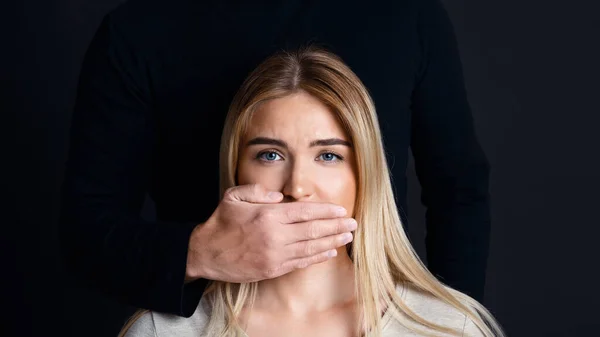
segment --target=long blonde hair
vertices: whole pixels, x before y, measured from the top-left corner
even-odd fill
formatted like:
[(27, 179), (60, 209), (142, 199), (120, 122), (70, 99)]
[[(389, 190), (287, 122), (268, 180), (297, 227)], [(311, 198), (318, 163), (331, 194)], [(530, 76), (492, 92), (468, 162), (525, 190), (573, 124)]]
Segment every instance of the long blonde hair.
[[(485, 307), (470, 297), (443, 284), (428, 271), (412, 247), (404, 231), (395, 201), (376, 110), (367, 89), (347, 65), (337, 56), (321, 48), (307, 47), (294, 52), (280, 52), (270, 57), (256, 68), (245, 81), (231, 103), (222, 134), (220, 152), (220, 188), (221, 198), (227, 189), (236, 185), (236, 172), (240, 143), (254, 111), (263, 102), (303, 91), (318, 99), (333, 111), (350, 139), (355, 153), (357, 172), (357, 193), (355, 205), (355, 218), (359, 224), (348, 250), (354, 266), (356, 299), (362, 316), (355, 327), (358, 336), (363, 329), (366, 336), (381, 337), (381, 313), (386, 309), (404, 326), (422, 335), (436, 336), (423, 328), (458, 336), (463, 332), (428, 321), (408, 308), (395, 289), (401, 283), (409, 284), (458, 310), (470, 318), (486, 337), (505, 336), (500, 326)], [(213, 280), (204, 295), (212, 308), (204, 336), (245, 336), (238, 318), (243, 308), (252, 305), (257, 294), (257, 283), (235, 284)]]

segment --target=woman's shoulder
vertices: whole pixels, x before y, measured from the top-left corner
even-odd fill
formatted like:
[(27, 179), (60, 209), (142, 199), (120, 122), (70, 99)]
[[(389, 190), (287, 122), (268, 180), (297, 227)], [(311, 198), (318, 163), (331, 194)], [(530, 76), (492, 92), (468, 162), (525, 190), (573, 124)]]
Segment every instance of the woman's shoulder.
[(133, 315), (128, 322), (119, 336), (130, 337), (152, 337), (156, 336), (156, 332), (153, 320), (153, 313), (150, 311), (146, 311), (141, 314), (137, 313)]
[(197, 337), (199, 332), (202, 332), (208, 323), (208, 317), (205, 310), (200, 304), (193, 315), (188, 318), (170, 314), (148, 311), (137, 317), (127, 330), (124, 337), (169, 337), (173, 336), (190, 337)]
[(465, 314), (463, 313), (453, 306), (441, 300), (411, 283), (406, 282), (400, 287), (400, 291), (404, 291), (401, 295), (406, 305), (416, 313), (427, 319), (432, 319), (436, 318), (446, 320), (458, 320), (462, 324), (465, 320)]
[[(397, 286), (397, 292), (406, 306), (416, 314), (421, 317), (430, 322), (462, 331), (464, 331), (469, 336), (480, 336), (479, 331), (476, 327), (466, 315), (452, 305), (448, 304), (441, 300), (417, 287), (413, 283), (403, 282)], [(396, 322), (389, 327), (395, 332), (400, 332), (405, 333), (411, 336), (410, 331), (406, 330), (406, 327)], [(407, 323), (411, 320), (403, 321)], [(404, 313), (401, 317), (405, 318)]]

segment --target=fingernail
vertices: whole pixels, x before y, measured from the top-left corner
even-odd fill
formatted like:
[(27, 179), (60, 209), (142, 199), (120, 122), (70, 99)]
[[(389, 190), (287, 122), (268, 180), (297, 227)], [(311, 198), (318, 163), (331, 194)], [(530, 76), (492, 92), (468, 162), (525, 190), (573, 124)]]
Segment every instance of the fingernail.
[(353, 237), (351, 233), (345, 233), (344, 235), (343, 233), (342, 239), (345, 245), (346, 244), (348, 243), (351, 242)]
[(356, 230), (357, 228), (357, 223), (355, 219), (351, 218), (347, 219), (345, 219), (344, 222), (350, 231)]
[(331, 250), (328, 252), (328, 256), (330, 257), (334, 257), (337, 256), (337, 250)]
[(281, 197), (281, 193), (279, 192), (269, 192), (267, 195), (268, 198), (272, 200), (277, 200)]

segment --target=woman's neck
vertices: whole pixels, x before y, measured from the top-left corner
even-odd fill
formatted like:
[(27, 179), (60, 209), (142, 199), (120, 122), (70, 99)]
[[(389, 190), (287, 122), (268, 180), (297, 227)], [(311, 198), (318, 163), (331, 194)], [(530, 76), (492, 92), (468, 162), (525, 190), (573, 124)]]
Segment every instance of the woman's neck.
[(299, 269), (277, 278), (258, 282), (258, 294), (253, 309), (265, 311), (287, 312), (300, 315), (330, 310), (342, 306), (346, 307), (355, 300), (354, 287), (355, 282), (353, 262), (348, 255), (345, 247), (339, 247), (337, 256), (325, 262), (313, 265), (303, 269)]

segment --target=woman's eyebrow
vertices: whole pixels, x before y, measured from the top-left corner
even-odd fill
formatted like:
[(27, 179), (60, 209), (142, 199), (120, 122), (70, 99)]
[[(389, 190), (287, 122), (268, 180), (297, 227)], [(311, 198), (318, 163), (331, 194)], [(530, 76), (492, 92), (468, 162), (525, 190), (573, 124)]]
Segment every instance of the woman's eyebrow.
[[(245, 146), (258, 145), (273, 145), (277, 146), (288, 149), (288, 144), (283, 140), (265, 137), (255, 137), (247, 142)], [(310, 142), (309, 147), (322, 146), (342, 145), (352, 147), (351, 143), (342, 139), (336, 138), (329, 138), (327, 139), (323, 139), (315, 140)]]
[(337, 138), (330, 138), (326, 139), (323, 139), (315, 140), (310, 143), (309, 147), (320, 146), (345, 145), (343, 146), (352, 147), (351, 143), (347, 141)]
[(277, 139), (265, 137), (256, 137), (246, 142), (246, 147), (253, 145), (274, 145), (286, 148), (288, 147), (287, 143), (284, 141)]

